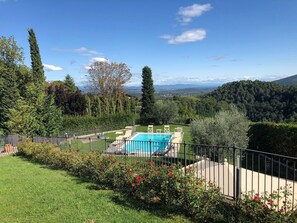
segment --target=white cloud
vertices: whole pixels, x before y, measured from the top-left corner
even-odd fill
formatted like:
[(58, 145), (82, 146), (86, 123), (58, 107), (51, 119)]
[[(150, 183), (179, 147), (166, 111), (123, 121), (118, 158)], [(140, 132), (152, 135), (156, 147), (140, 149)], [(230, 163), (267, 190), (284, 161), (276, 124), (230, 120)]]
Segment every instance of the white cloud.
[(90, 60), (91, 63), (98, 62), (109, 62), (109, 60), (105, 58), (101, 57), (95, 57)]
[(180, 22), (185, 25), (191, 22), (193, 18), (201, 16), (204, 13), (212, 9), (212, 8), (211, 4), (202, 4), (204, 5), (197, 4), (193, 4), (193, 5), (185, 7), (180, 7), (178, 13)]
[(92, 49), (89, 49), (85, 47), (80, 47), (78, 48), (54, 48), (51, 50), (55, 51), (62, 52), (74, 52), (79, 54), (83, 56), (93, 56), (97, 55), (102, 54), (102, 53)]
[(48, 64), (43, 64), (45, 70), (48, 71), (59, 71), (63, 69), (64, 68), (60, 67)]
[(194, 30), (189, 30), (184, 32), (177, 36), (165, 35), (161, 36), (161, 38), (166, 39), (168, 40), (168, 44), (180, 44), (184, 43), (200, 41), (204, 39), (206, 36), (206, 31), (202, 29), (192, 29)]

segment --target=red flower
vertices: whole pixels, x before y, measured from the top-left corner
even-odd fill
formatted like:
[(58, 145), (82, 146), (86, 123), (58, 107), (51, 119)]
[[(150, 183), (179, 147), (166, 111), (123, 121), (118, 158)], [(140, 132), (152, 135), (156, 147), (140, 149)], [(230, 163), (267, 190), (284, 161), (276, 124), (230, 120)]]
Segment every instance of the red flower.
[(258, 192), (256, 195), (255, 193), (255, 197), (253, 199), (254, 203), (255, 202), (261, 201), (260, 200)]
[(160, 173), (158, 172), (155, 173), (157, 174), (155, 175), (160, 176)]
[(267, 205), (263, 205), (263, 209), (267, 209), (269, 207)]
[(141, 182), (141, 178), (137, 175), (136, 174), (136, 179), (139, 184)]
[(168, 173), (168, 177), (172, 177), (174, 175), (172, 173)]
[(269, 205), (270, 203), (272, 205), (274, 202), (271, 198), (269, 201)]
[(151, 166), (153, 163), (152, 161), (151, 161), (147, 164)]
[(132, 183), (131, 186), (134, 187), (135, 185), (135, 183)]

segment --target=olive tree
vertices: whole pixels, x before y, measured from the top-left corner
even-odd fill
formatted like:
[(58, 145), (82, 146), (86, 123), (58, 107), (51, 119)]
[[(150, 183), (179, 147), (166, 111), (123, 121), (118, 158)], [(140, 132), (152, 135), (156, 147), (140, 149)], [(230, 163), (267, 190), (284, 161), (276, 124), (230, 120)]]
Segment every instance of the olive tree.
[(194, 143), (199, 144), (217, 145), (224, 146), (231, 146), (235, 145), (238, 147), (244, 148), (247, 147), (248, 141), (248, 136), (247, 134), (249, 127), (248, 121), (244, 113), (239, 112), (235, 106), (231, 106), (230, 110), (220, 111), (212, 118), (201, 119), (197, 119), (192, 122), (190, 126), (190, 132)]
[(176, 118), (178, 114), (178, 109), (177, 104), (173, 101), (167, 100), (169, 101), (160, 100), (156, 102), (154, 106), (154, 110), (153, 115), (154, 113), (154, 119), (157, 124), (168, 124)]

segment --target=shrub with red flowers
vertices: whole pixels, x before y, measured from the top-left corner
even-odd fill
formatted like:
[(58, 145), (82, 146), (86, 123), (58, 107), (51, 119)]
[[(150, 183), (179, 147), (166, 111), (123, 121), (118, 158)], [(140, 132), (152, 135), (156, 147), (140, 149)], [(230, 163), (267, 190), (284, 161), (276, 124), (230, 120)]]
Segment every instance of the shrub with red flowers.
[[(18, 146), (19, 154), (23, 155), (36, 162), (50, 166), (52, 168), (63, 169), (76, 176), (87, 179), (92, 182), (99, 184), (128, 195), (139, 201), (147, 203), (151, 205), (156, 204), (160, 204), (169, 211), (174, 212), (178, 211), (192, 218), (197, 222), (293, 222), (294, 217), (291, 213), (290, 209), (290, 204), (288, 200), (289, 192), (288, 188), (283, 189), (277, 193), (269, 194), (247, 194), (236, 202), (227, 201), (225, 197), (221, 194), (219, 188), (210, 182), (195, 177), (193, 169), (190, 167), (185, 171), (181, 165), (164, 165), (142, 159), (125, 158), (101, 154), (96, 152), (82, 153), (67, 151), (61, 151), (53, 145), (48, 143), (34, 143), (27, 141)], [(278, 209), (279, 200), (283, 205)], [(280, 194), (284, 196), (277, 196)]]
[(248, 194), (244, 194), (242, 198), (238, 200), (237, 207), (237, 211), (238, 215), (237, 218), (244, 222), (247, 222), (253, 220), (252, 222), (295, 222), (292, 216), (293, 213), (291, 203), (289, 197), (291, 194), (290, 187), (286, 186), (281, 188), (277, 191), (272, 192), (274, 193), (268, 194), (267, 192), (262, 194), (249, 192)]

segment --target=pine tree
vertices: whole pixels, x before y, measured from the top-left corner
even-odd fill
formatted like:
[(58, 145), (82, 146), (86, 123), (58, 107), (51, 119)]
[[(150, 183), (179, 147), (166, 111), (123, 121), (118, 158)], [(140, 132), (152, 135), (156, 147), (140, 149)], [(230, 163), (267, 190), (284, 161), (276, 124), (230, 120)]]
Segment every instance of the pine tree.
[(155, 102), (154, 93), (154, 88), (153, 84), (152, 75), (151, 69), (147, 66), (145, 66), (142, 71), (142, 97), (141, 102), (142, 100), (142, 106), (140, 115), (140, 119), (142, 123), (147, 124), (153, 122), (153, 110)]
[(77, 86), (76, 86), (74, 81), (72, 77), (68, 74), (67, 74), (64, 81), (64, 85), (65, 85), (69, 92), (74, 93), (78, 91), (78, 90)]
[(38, 45), (35, 34), (32, 28), (28, 30), (29, 36), (30, 51), (31, 57), (31, 61), (33, 77), (33, 81), (36, 86), (40, 86), (40, 90), (41, 88), (43, 90), (45, 86), (45, 78), (44, 71), (40, 55), (40, 53)]

